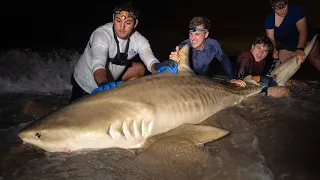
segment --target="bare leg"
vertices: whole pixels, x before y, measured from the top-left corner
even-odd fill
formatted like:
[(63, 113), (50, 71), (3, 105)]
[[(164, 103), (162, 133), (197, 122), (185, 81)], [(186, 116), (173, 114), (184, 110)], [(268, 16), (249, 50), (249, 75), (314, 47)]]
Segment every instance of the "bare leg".
[(319, 42), (318, 40), (315, 44), (314, 48), (312, 49), (311, 53), (310, 53), (308, 58), (311, 64), (319, 71), (320, 71), (320, 47)]
[(275, 67), (276, 67), (287, 60), (289, 58), (294, 54), (292, 53), (294, 52), (283, 49), (280, 49), (282, 50), (279, 50), (279, 61), (276, 62)]
[(279, 97), (290, 96), (290, 92), (288, 88), (283, 86), (271, 86), (273, 87), (269, 87), (267, 91), (268, 91), (268, 96), (277, 97)]
[(141, 63), (133, 62), (131, 67), (129, 68), (128, 69), (125, 73), (122, 78), (122, 81), (125, 81), (137, 78), (144, 76), (145, 72), (145, 68), (143, 64)]

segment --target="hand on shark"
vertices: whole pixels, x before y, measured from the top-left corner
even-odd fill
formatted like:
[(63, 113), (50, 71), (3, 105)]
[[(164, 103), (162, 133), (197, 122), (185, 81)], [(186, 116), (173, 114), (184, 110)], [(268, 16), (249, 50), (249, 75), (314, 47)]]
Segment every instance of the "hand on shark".
[(155, 69), (159, 72), (163, 72), (163, 71), (167, 70), (173, 74), (176, 74), (178, 70), (178, 63), (175, 61), (171, 59), (169, 59), (155, 65)]
[[(175, 52), (171, 52), (171, 55), (170, 53), (169, 58), (177, 62), (180, 62), (181, 56), (179, 53), (179, 48), (180, 47), (176, 46), (176, 50)], [(239, 86), (244, 87), (246, 86), (246, 83), (244, 81), (240, 80), (233, 79), (228, 82), (233, 83)]]
[[(298, 49), (291, 55), (296, 57), (296, 60), (297, 64), (300, 59), (303, 63), (304, 62), (306, 58), (306, 56), (303, 50)], [(273, 58), (279, 60), (279, 51), (275, 49), (273, 52)], [(283, 63), (283, 61), (280, 61), (280, 63)]]
[(239, 86), (244, 87), (246, 86), (246, 83), (245, 82), (241, 80), (232, 79), (228, 82), (233, 83)]
[(300, 59), (303, 63), (304, 62), (306, 58), (306, 56), (303, 50), (297, 49), (293, 54), (293, 56), (296, 56), (296, 63), (297, 61), (297, 64)]
[[(274, 69), (272, 70), (270, 74), (274, 77), (276, 77), (278, 85), (281, 86), (285, 86), (288, 80), (297, 72), (301, 65), (301, 63), (304, 61), (297, 61), (298, 57), (296, 56), (291, 56), (291, 57), (283, 62)], [(304, 55), (307, 56), (310, 54), (317, 41), (318, 34), (314, 36), (311, 41), (307, 43), (304, 49)], [(297, 52), (296, 55), (298, 55)]]
[(169, 55), (169, 59), (171, 59), (179, 63), (180, 59), (181, 59), (181, 55), (179, 55), (179, 46), (176, 46), (176, 51), (170, 53), (172, 54)]
[(122, 81), (116, 81), (118, 82), (111, 81), (113, 82), (103, 82), (98, 85), (98, 88), (95, 89), (91, 91), (91, 95), (93, 93), (99, 92), (105, 90), (111, 90), (109, 89), (114, 88), (118, 85), (122, 83)]

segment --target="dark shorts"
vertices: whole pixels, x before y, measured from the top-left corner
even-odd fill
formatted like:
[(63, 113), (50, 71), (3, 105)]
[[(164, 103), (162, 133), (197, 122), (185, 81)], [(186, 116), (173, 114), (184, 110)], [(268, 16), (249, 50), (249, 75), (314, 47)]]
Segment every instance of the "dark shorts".
[(90, 93), (88, 93), (81, 88), (75, 80), (72, 72), (71, 78), (72, 90), (71, 97), (69, 101), (70, 102), (71, 102), (84, 96), (88, 95)]
[[(78, 84), (74, 78), (73, 74), (72, 72), (71, 78), (72, 90), (71, 97), (69, 101), (70, 102), (74, 101), (74, 100), (78, 99), (87, 95), (89, 95), (89, 93), (88, 93), (81, 88)], [(126, 67), (119, 77), (116, 81), (118, 81), (122, 80), (123, 75), (125, 74), (129, 67), (130, 66), (126, 66)]]
[[(286, 42), (286, 45), (284, 45), (280, 43), (279, 50), (284, 50), (293, 51), (293, 52), (295, 51), (297, 47), (297, 43), (296, 42), (292, 42), (290, 43)], [(316, 34), (317, 33), (313, 33), (309, 35), (308, 36), (307, 42), (311, 41), (312, 39)], [(318, 34), (317, 41), (319, 41), (320, 37), (319, 39), (319, 35)]]

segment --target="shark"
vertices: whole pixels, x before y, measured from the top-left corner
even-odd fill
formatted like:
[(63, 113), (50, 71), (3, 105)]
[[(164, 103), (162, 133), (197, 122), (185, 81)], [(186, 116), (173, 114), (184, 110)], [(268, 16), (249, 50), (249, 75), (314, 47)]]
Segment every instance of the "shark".
[[(291, 56), (293, 57), (290, 57), (278, 66), (273, 70), (270, 73), (272, 77), (275, 77), (278, 84), (278, 86), (286, 86), (287, 81), (299, 70), (303, 61), (299, 59), (298, 62), (295, 56)], [(316, 34), (312, 39), (312, 40), (307, 43), (305, 49), (304, 47), (304, 52), (306, 56), (308, 56), (312, 50), (316, 42), (318, 34)]]
[(198, 124), (227, 107), (233, 106), (246, 98), (259, 93), (264, 88), (249, 77), (245, 79), (247, 85), (244, 88), (225, 81), (217, 81), (211, 78), (197, 75), (191, 69), (189, 63), (189, 46), (186, 45), (179, 51), (181, 58), (178, 64), (178, 72), (174, 74), (165, 71), (160, 73), (152, 74), (124, 82), (111, 90), (94, 93), (79, 99), (63, 107), (57, 109), (45, 116), (38, 119), (27, 125), (19, 131), (17, 135), (24, 143), (29, 144), (49, 152), (70, 152), (88, 150), (95, 150), (107, 148), (138, 149), (144, 149), (149, 146), (152, 138), (162, 135), (167, 136), (166, 133), (173, 132), (175, 137), (179, 136), (189, 140), (197, 145), (203, 145), (208, 142), (214, 141), (229, 135), (229, 131), (219, 127), (207, 126)]

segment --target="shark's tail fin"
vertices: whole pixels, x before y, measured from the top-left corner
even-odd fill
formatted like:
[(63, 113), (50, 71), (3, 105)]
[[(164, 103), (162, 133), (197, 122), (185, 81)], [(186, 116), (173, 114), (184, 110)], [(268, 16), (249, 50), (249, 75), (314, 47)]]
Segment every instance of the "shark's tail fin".
[[(271, 71), (271, 75), (274, 77), (276, 77), (278, 85), (281, 86), (285, 86), (286, 82), (298, 71), (302, 63), (302, 62), (300, 59), (297, 64), (296, 59), (296, 58), (297, 57), (293, 56), (289, 58), (282, 63), (273, 70)], [(318, 35), (317, 33), (312, 39), (311, 41), (307, 43), (305, 48), (304, 51), (305, 55), (308, 56), (311, 52), (316, 42)]]
[(305, 55), (308, 56), (311, 52), (314, 46), (319, 34), (316, 34), (312, 39), (311, 41), (306, 44), (306, 48), (304, 50)]

